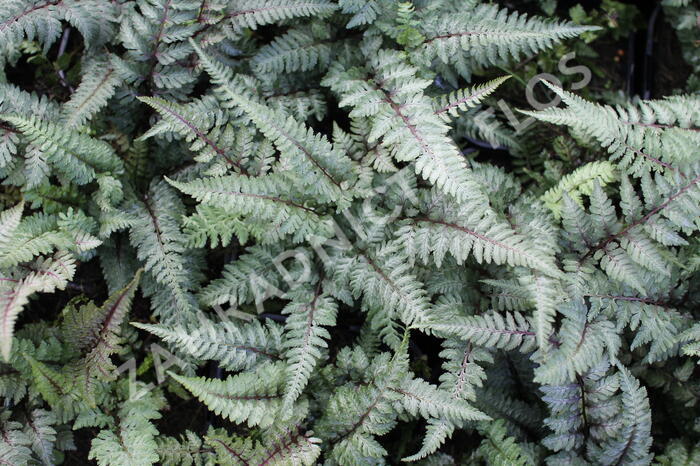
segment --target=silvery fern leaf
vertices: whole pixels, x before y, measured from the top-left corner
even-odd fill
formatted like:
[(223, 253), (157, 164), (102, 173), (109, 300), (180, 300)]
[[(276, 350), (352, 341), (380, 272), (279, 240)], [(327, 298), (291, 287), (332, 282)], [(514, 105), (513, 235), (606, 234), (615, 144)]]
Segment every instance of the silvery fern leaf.
[(470, 88), (463, 88), (442, 96), (434, 100), (435, 114), (449, 120), (450, 118), (459, 116), (460, 111), (465, 112), (472, 108), (474, 108), (495, 91), (502, 84), (511, 77), (509, 76), (504, 76)]
[(619, 350), (622, 343), (619, 333), (612, 322), (600, 315), (594, 319), (588, 320), (588, 309), (583, 299), (578, 299), (560, 304), (559, 311), (566, 316), (561, 324), (554, 347), (548, 350), (540, 349), (534, 358), (542, 363), (535, 377), (536, 381), (543, 384), (558, 385), (574, 380), (579, 376), (602, 362), (606, 357), (608, 361), (616, 362)]
[(282, 356), (282, 327), (269, 321), (264, 325), (257, 320), (236, 322), (231, 320), (215, 322), (200, 314), (195, 325), (177, 325), (173, 327), (151, 324), (131, 323), (136, 327), (147, 331), (157, 336), (167, 343), (172, 343), (179, 349), (200, 361), (216, 361), (222, 368), (232, 371), (253, 369), (257, 363), (264, 361), (279, 361)]
[(373, 23), (383, 9), (381, 1), (373, 0), (366, 1), (360, 0), (340, 0), (339, 3), (342, 13), (352, 15), (346, 26), (348, 29)]
[(63, 105), (61, 117), (68, 128), (74, 128), (82, 126), (105, 105), (114, 94), (116, 87), (121, 83), (121, 78), (108, 56), (107, 59), (97, 59), (84, 65), (83, 74), (83, 79), (70, 100)]
[(220, 157), (228, 164), (236, 168), (241, 172), (245, 173), (245, 169), (238, 158), (232, 154), (228, 148), (224, 148), (230, 138), (226, 129), (221, 129), (221, 121), (224, 117), (218, 112), (212, 115), (204, 109), (210, 101), (202, 101), (202, 105), (192, 105), (184, 106), (161, 99), (152, 97), (139, 97), (140, 100), (155, 109), (163, 118), (162, 122), (158, 125), (153, 127), (140, 138), (145, 139), (165, 131), (171, 131), (184, 137), (186, 141), (191, 143), (191, 150), (199, 152), (198, 161), (208, 161), (215, 157)]
[(179, 228), (179, 220), (184, 213), (184, 209), (174, 190), (164, 181), (152, 183), (146, 195), (142, 200), (134, 199), (128, 204), (127, 211), (130, 217), (134, 219), (130, 229), (130, 241), (137, 251), (137, 258), (143, 262), (145, 272), (152, 276), (160, 289), (165, 289), (180, 313), (176, 313), (173, 309), (155, 309), (167, 322), (182, 321), (194, 316), (196, 302), (190, 290), (195, 284), (185, 254), (186, 250), (184, 237)]
[(530, 351), (536, 343), (534, 339), (536, 335), (527, 319), (517, 312), (501, 314), (495, 312), (486, 314), (465, 317), (454, 315), (435, 316), (413, 326), (427, 332), (458, 338), (479, 346), (510, 350), (517, 348), (524, 352)]
[[(700, 324), (697, 324), (692, 327), (679, 335), (678, 340), (683, 343), (682, 352), (687, 355), (696, 356), (700, 356)], [(700, 365), (700, 360), (698, 362)]]
[(230, 101), (241, 108), (264, 135), (273, 142), (280, 152), (280, 168), (285, 171), (292, 170), (299, 175), (300, 184), (308, 194), (327, 202), (336, 201), (342, 206), (347, 206), (346, 192), (351, 188), (355, 177), (355, 166), (351, 159), (334, 149), (325, 137), (318, 135), (283, 112), (273, 110), (243, 96), (229, 95)]
[(589, 102), (546, 81), (542, 82), (560, 97), (567, 106), (566, 108), (553, 107), (537, 112), (522, 112), (546, 122), (566, 125), (585, 135), (591, 136), (610, 152), (612, 160), (620, 160), (620, 167), (637, 177), (650, 170), (673, 174), (682, 173), (689, 162), (694, 161), (688, 156), (700, 143), (700, 114), (697, 96), (674, 96), (659, 100), (643, 101), (638, 104), (630, 104), (614, 108)]
[(253, 245), (236, 260), (225, 265), (220, 277), (212, 281), (200, 291), (198, 298), (204, 305), (211, 306), (228, 304), (234, 308), (246, 303), (262, 301), (262, 297), (266, 294), (266, 289), (269, 285), (278, 289), (282, 284), (282, 278), (279, 271), (275, 265), (285, 250), (278, 245), (265, 246), (259, 245)]
[[(26, 111), (47, 120), (55, 120), (59, 113), (59, 106), (52, 100), (34, 93), (27, 92), (9, 83), (0, 84), (0, 113), (9, 114), (20, 114)], [(14, 166), (17, 162), (16, 158), (21, 140), (19, 131), (6, 124), (0, 124), (0, 168), (8, 169)], [(34, 169), (27, 175), (29, 187), (36, 186), (46, 175), (47, 168), (43, 162), (42, 155), (35, 152), (28, 148), (27, 152), (36, 156), (35, 167), (29, 159), (25, 164)]]
[[(474, 401), (476, 397), (475, 389), (483, 385), (486, 375), (479, 362), (492, 363), (493, 359), (488, 351), (469, 342), (464, 342), (455, 338), (444, 340), (443, 346), (444, 350), (440, 354), (445, 360), (442, 366), (445, 371), (440, 377), (440, 389), (446, 391), (452, 399)], [(420, 460), (434, 453), (463, 423), (454, 421), (446, 417), (433, 417), (428, 420), (425, 435), (420, 450), (414, 454), (402, 459), (408, 462)]]
[(237, 435), (232, 436), (219, 430), (210, 430), (205, 437), (206, 444), (214, 449), (216, 464), (229, 465), (254, 464), (272, 464), (282, 466), (310, 466), (316, 463), (321, 451), (319, 444), (320, 440), (314, 436), (314, 432), (302, 429), (299, 425), (285, 422), (262, 430), (262, 441), (254, 441), (250, 438)]
[(332, 236), (332, 226), (329, 216), (320, 213), (311, 197), (303, 198), (284, 175), (270, 174), (259, 177), (251, 178), (239, 175), (231, 175), (223, 177), (202, 178), (189, 182), (167, 181), (181, 191), (192, 196), (204, 205), (222, 209), (221, 215), (228, 215), (232, 218), (244, 218), (252, 220), (247, 233), (263, 242), (269, 243), (289, 235), (295, 242), (315, 236), (326, 237)]
[(321, 70), (326, 69), (331, 60), (332, 50), (327, 30), (325, 33), (313, 34), (314, 30), (309, 32), (307, 26), (299, 29), (293, 29), (278, 37), (271, 43), (260, 48), (258, 52), (251, 60), (251, 66), (257, 75), (267, 76), (300, 71)]
[(40, 409), (36, 409), (26, 416), (25, 432), (28, 438), (31, 442), (31, 448), (42, 464), (47, 465), (54, 464), (58, 456), (55, 451), (56, 435), (56, 431), (53, 426), (58, 423), (58, 420), (52, 412)]
[(449, 392), (438, 388), (421, 379), (407, 377), (395, 388), (390, 389), (403, 395), (398, 402), (403, 410), (414, 416), (419, 415), (427, 419), (434, 418), (442, 418), (454, 423), (460, 423), (466, 421), (486, 421), (492, 419), (462, 399), (453, 397)]
[(286, 381), (283, 368), (280, 364), (265, 363), (257, 366), (253, 371), (241, 373), (223, 380), (181, 376), (173, 373), (168, 373), (216, 414), (236, 423), (245, 423), (249, 426), (270, 426), (278, 416), (280, 411), (283, 393), (283, 388)]
[(117, 174), (123, 173), (123, 165), (110, 146), (106, 143), (78, 132), (40, 119), (34, 116), (26, 118), (19, 115), (0, 115), (0, 119), (9, 122), (19, 130), (29, 142), (40, 148), (53, 168), (62, 176), (78, 184), (85, 184), (93, 180), (100, 173), (107, 172)]
[(235, 29), (249, 28), (254, 30), (263, 25), (275, 23), (292, 18), (313, 16), (323, 18), (333, 13), (337, 6), (326, 0), (316, 0), (299, 2), (292, 0), (237, 0), (226, 13), (225, 17)]
[(368, 140), (371, 144), (379, 140), (397, 161), (415, 161), (415, 172), (445, 192), (461, 200), (483, 196), (470, 171), (463, 156), (447, 135), (448, 127), (440, 117), (434, 114), (433, 101), (424, 94), (431, 81), (418, 76), (418, 68), (409, 64), (406, 55), (394, 51), (382, 50), (375, 56), (369, 58), (369, 68), (354, 68), (346, 69), (340, 64), (333, 66), (322, 83), (341, 96), (341, 107), (352, 107), (350, 117), (370, 117), (371, 129)]
[(13, 236), (19, 225), (24, 207), (24, 202), (21, 202), (15, 206), (0, 213), (0, 247), (5, 248)]
[(93, 46), (98, 45), (110, 37), (116, 17), (113, 4), (98, 0), (9, 0), (0, 5), (0, 42), (5, 43), (19, 42), (26, 37), (29, 41), (36, 39), (43, 43), (45, 54), (62, 31), (61, 21), (66, 21), (76, 28), (82, 34), (86, 44)]
[(158, 446), (158, 453), (159, 459), (164, 466), (196, 465), (205, 466), (214, 466), (216, 460), (214, 451), (205, 449), (204, 446), (204, 439), (192, 431), (188, 430), (178, 438), (167, 436), (160, 437), (156, 439)]
[(543, 421), (552, 432), (543, 441), (548, 448), (554, 451), (571, 451), (583, 454), (588, 445), (593, 445), (606, 440), (609, 432), (604, 426), (614, 426), (619, 409), (619, 401), (616, 396), (620, 385), (619, 374), (615, 372), (609, 374), (610, 364), (605, 358), (599, 364), (575, 379), (575, 382), (556, 386), (549, 385), (541, 387), (543, 394), (542, 400), (549, 406), (550, 416)]
[(321, 359), (331, 336), (326, 327), (336, 326), (337, 303), (329, 296), (322, 291), (321, 281), (313, 292), (301, 293), (284, 308), (282, 313), (288, 316), (285, 322), (285, 337), (283, 345), (287, 364), (287, 384), (283, 401), (283, 409), (290, 410), (306, 386), (319, 359)]
[(22, 423), (10, 419), (11, 411), (7, 410), (0, 415), (0, 425), (4, 434), (0, 440), (0, 459), (8, 464), (28, 464), (34, 460), (30, 446), (32, 442), (26, 432), (24, 432)]
[(561, 179), (557, 185), (546, 192), (540, 198), (556, 217), (560, 217), (562, 197), (565, 193), (574, 201), (582, 206), (582, 195), (590, 195), (592, 191), (594, 181), (598, 181), (601, 188), (616, 179), (615, 167), (612, 163), (605, 161), (601, 162), (590, 162), (580, 167), (568, 175)]
[(498, 420), (491, 423), (482, 423), (482, 430), (486, 438), (482, 441), (477, 453), (482, 458), (489, 464), (500, 465), (525, 466), (533, 466), (537, 464), (536, 459), (530, 450), (526, 449), (526, 442), (518, 442), (514, 437), (508, 436), (505, 424), (503, 420)]
[(116, 415), (115, 425), (114, 429), (102, 429), (93, 440), (88, 458), (96, 461), (99, 466), (148, 466), (157, 462), (159, 458), (157, 451), (158, 446), (155, 440), (158, 431), (152, 421), (161, 417), (158, 411), (165, 404), (161, 394), (151, 392), (141, 398), (124, 401)]
[(419, 258), (426, 263), (431, 255), (439, 267), (448, 252), (461, 264), (472, 254), (478, 263), (504, 264), (531, 268), (552, 277), (560, 277), (561, 273), (556, 266), (550, 252), (546, 251), (539, 253), (537, 242), (515, 231), (488, 206), (479, 201), (454, 202), (438, 193), (434, 193), (424, 201), (422, 209), (426, 214), (401, 222), (405, 225), (395, 233), (411, 257)]
[(406, 257), (396, 243), (387, 243), (373, 250), (359, 251), (358, 256), (339, 263), (340, 267), (346, 267), (348, 272), (349, 286), (355, 296), (363, 295), (363, 304), (368, 311), (375, 327), (383, 328), (382, 333), (385, 342), (395, 347), (401, 342), (394, 326), (393, 320), (399, 320), (408, 325), (422, 321), (429, 311), (431, 306), (422, 282), (410, 272)]
[(549, 346), (554, 327), (558, 306), (562, 303), (563, 288), (560, 282), (553, 278), (543, 275), (535, 273), (531, 273), (520, 277), (520, 282), (529, 292), (531, 301), (534, 303), (533, 329), (536, 334), (537, 343), (540, 348), (544, 348)]
[(569, 23), (558, 23), (524, 15), (502, 9), (495, 5), (484, 4), (456, 14), (452, 12), (441, 14), (426, 15), (425, 20), (420, 22), (422, 34), (426, 37), (414, 53), (416, 58), (428, 63), (437, 58), (445, 64), (453, 64), (462, 75), (469, 79), (474, 68), (507, 63), (510, 58), (518, 59), (525, 55), (532, 55), (538, 52), (552, 47), (561, 40), (574, 37), (584, 32), (594, 30), (598, 27), (580, 26)]
[(652, 443), (651, 432), (651, 411), (646, 389), (639, 382), (626, 368), (620, 368), (619, 374), (621, 395), (621, 409), (620, 420), (621, 426), (616, 437), (592, 449), (593, 457), (602, 465), (624, 464), (649, 464), (654, 456), (649, 451)]

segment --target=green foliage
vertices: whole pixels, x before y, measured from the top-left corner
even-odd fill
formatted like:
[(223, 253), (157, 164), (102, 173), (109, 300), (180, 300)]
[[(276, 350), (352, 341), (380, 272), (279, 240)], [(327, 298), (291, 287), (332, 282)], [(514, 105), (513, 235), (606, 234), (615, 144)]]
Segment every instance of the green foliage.
[[(570, 48), (584, 64), (596, 59), (596, 37), (620, 40), (636, 27), (638, 10), (611, 0), (596, 8), (563, 10), (557, 2), (290, 0), (7, 0), (0, 3), (0, 271), (0, 464), (197, 465), (372, 465), (376, 464), (597, 465), (698, 464), (700, 427), (697, 421), (700, 287), (700, 106), (692, 74), (687, 88), (653, 100), (627, 99), (606, 80), (618, 67), (594, 68), (595, 84), (584, 89), (571, 77)], [(695, 73), (695, 2), (668, 0), (662, 4)], [(528, 78), (558, 70), (563, 77), (529, 89), (537, 99), (553, 95), (564, 104), (518, 114), (507, 109), (524, 106)], [(550, 18), (523, 13), (543, 10)]]
[(114, 8), (111, 3), (97, 0), (80, 1), (76, 0), (59, 1), (53, 0), (46, 1), (36, 0), (9, 0), (0, 7), (0, 40), (5, 46), (17, 43), (24, 39), (37, 40), (42, 43), (45, 53), (61, 33), (61, 21), (67, 21), (81, 33), (85, 41), (93, 47), (108, 41), (114, 33), (114, 23), (116, 19)]

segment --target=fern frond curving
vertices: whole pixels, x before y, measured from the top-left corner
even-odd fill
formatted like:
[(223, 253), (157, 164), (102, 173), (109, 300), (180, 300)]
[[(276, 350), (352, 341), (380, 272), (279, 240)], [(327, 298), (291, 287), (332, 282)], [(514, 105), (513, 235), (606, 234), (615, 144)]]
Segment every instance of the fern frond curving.
[(285, 382), (284, 372), (279, 364), (266, 363), (258, 366), (254, 371), (241, 373), (223, 380), (209, 379), (198, 377), (185, 377), (172, 373), (168, 373), (216, 414), (236, 423), (246, 422), (248, 426), (260, 426), (265, 427), (271, 425), (279, 414), (283, 389)]

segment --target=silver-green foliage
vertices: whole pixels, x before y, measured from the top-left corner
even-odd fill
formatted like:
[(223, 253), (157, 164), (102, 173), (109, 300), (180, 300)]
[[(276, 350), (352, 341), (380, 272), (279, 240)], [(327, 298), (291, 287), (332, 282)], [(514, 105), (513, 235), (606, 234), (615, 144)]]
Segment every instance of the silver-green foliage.
[[(698, 460), (697, 433), (673, 440), (653, 425), (671, 415), (685, 431), (696, 429), (699, 282), (700, 264), (700, 108), (696, 94), (611, 106), (592, 102), (547, 83), (565, 106), (527, 113), (545, 124), (565, 125), (571, 132), (556, 139), (567, 148), (581, 141), (586, 155), (555, 163), (518, 133), (479, 124), (479, 111), (493, 107), (493, 96), (519, 85), (502, 70), (597, 28), (521, 14), (489, 2), (356, 0), (7, 0), (0, 5), (0, 61), (7, 71), (28, 50), (70, 49), (81, 65), (53, 99), (9, 83), (12, 72), (0, 72), (0, 177), (4, 188), (0, 213), (0, 464), (70, 464), (77, 456), (103, 465), (324, 464), (362, 465), (420, 461), (424, 464), (651, 464), (679, 464)], [(513, 158), (500, 167), (475, 153), (463, 142), (478, 135), (509, 147)], [(464, 452), (451, 438), (461, 429), (475, 448)], [(75, 452), (72, 431), (90, 439), (85, 452)]]

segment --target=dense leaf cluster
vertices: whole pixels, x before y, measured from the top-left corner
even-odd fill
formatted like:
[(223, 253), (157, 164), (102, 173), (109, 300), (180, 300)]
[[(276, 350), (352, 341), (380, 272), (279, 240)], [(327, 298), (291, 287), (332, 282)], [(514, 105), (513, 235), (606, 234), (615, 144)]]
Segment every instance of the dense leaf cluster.
[[(427, 464), (552, 465), (688, 465), (700, 462), (697, 363), (700, 351), (700, 96), (689, 92), (652, 100), (587, 98), (544, 80), (536, 92), (560, 98), (562, 105), (517, 114), (537, 120), (534, 130), (515, 131), (485, 121), (513, 90), (525, 93), (517, 69), (537, 57), (559, 57), (569, 44), (593, 40), (601, 28), (526, 14), (486, 1), (286, 0), (5, 0), (0, 3), (0, 203), (0, 464), (70, 464), (89, 459), (100, 465), (194, 465)], [(16, 82), (16, 70), (33, 66), (28, 56), (57, 57), (58, 88), (41, 94), (30, 82)], [(687, 17), (698, 8), (689, 0), (663, 2), (695, 73), (698, 65)], [(507, 162), (470, 149), (475, 137), (508, 150)], [(65, 77), (63, 54), (78, 54), (77, 83)], [(533, 142), (542, 129), (558, 137)]]

